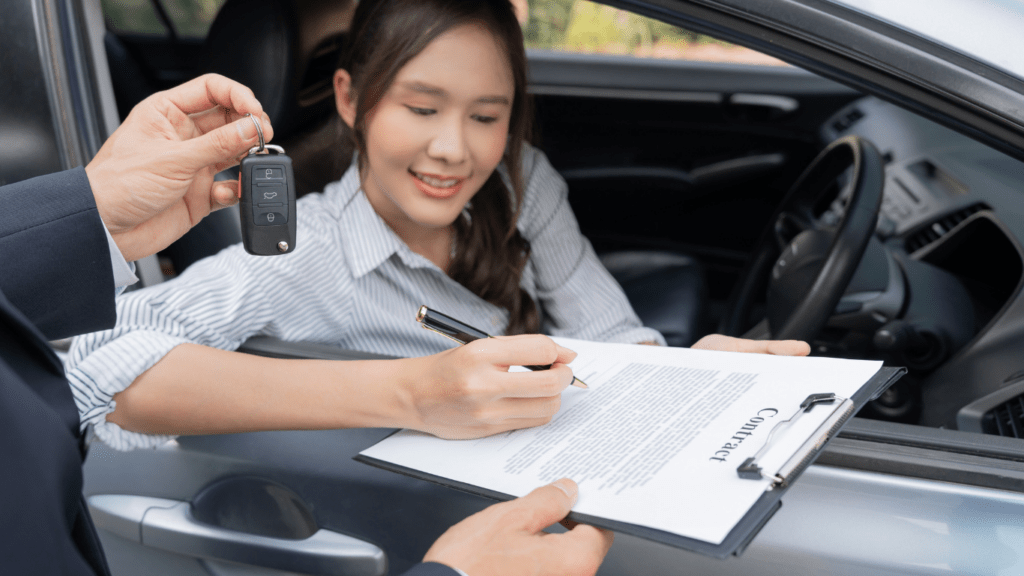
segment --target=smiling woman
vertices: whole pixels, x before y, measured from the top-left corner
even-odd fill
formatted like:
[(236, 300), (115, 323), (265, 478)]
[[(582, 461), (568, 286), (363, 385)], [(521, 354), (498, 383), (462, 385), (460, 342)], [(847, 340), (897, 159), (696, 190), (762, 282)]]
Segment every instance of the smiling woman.
[[(175, 280), (131, 294), (119, 302), (118, 324), (113, 330), (81, 337), (72, 346), (68, 368), (85, 425), (93, 424), (100, 438), (122, 449), (162, 443), (164, 435), (270, 429), (404, 426), (448, 437), (473, 437), (544, 423), (558, 410), (560, 390), (573, 380), (568, 374), (545, 374), (536, 387), (490, 380), (527, 357), (492, 341), (443, 352), (449, 345), (412, 321), (421, 304), (431, 305), (495, 334), (538, 332), (600, 341), (665, 343), (660, 334), (643, 326), (579, 229), (568, 203), (566, 185), (539, 151), (523, 143), (530, 121), (525, 94), (525, 55), (518, 23), (508, 2), (384, 0), (359, 3), (350, 40), (334, 78), (338, 113), (345, 122), (358, 155), (341, 180), (298, 201), (298, 249), (275, 259), (248, 256), (237, 245), (191, 267)], [(429, 356), (405, 361), (332, 363), (267, 359), (229, 352), (256, 333), (395, 356)], [(524, 364), (548, 364), (569, 357), (546, 339), (532, 336), (530, 346), (550, 347), (549, 359)]]
[[(539, 331), (540, 315), (530, 296), (518, 285), (531, 249), (515, 224), (524, 201), (520, 155), (532, 121), (526, 101), (526, 60), (517, 19), (445, 14), (428, 3), (394, 2), (382, 5), (373, 15), (387, 24), (369, 28), (359, 19), (366, 12), (357, 12), (354, 29), (373, 31), (355, 36), (334, 77), (338, 112), (350, 127), (359, 156), (362, 186), (373, 208), (405, 242), (479, 297), (509, 311), (508, 334)], [(504, 157), (512, 196), (495, 170)], [(378, 45), (396, 46), (388, 55)], [(419, 17), (400, 18), (394, 15), (418, 13)]]

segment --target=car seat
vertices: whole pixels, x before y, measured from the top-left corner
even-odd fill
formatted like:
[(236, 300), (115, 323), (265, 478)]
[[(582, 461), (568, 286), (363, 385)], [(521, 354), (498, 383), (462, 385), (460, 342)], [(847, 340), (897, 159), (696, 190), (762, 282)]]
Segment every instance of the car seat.
[[(328, 183), (341, 177), (350, 160), (341, 156), (337, 115), (334, 111), (332, 76), (354, 8), (354, 2), (347, 0), (228, 0), (217, 14), (202, 49), (196, 74), (217, 73), (238, 81), (252, 89), (275, 127), (274, 143), (282, 146), (294, 163), (297, 195), (320, 190)], [(241, 241), (237, 207), (214, 212), (162, 253), (178, 273), (196, 261)], [(218, 179), (237, 179), (237, 169), (218, 174)]]
[(687, 255), (675, 252), (659, 251), (630, 250), (604, 253), (600, 257), (602, 263), (622, 287), (634, 310), (645, 325), (661, 332), (669, 346), (689, 346), (705, 333), (707, 289), (703, 269), (699, 262)]

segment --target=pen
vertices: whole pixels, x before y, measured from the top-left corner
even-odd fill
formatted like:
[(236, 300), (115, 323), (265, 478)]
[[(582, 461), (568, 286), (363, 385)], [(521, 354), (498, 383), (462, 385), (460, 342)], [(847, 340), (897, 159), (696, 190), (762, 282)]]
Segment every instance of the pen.
[[(419, 308), (416, 319), (425, 328), (440, 334), (460, 344), (465, 344), (480, 339), (493, 337), (488, 334), (451, 317), (431, 309), (424, 305)], [(531, 365), (523, 367), (533, 371), (548, 370), (552, 365)], [(572, 385), (582, 388), (589, 388), (584, 382), (574, 376)]]

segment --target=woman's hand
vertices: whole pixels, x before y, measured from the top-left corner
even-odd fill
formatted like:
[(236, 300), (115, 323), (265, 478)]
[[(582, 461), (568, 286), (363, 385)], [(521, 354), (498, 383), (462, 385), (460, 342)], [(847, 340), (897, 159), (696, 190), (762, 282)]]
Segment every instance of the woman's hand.
[(775, 355), (798, 356), (807, 356), (810, 352), (810, 347), (806, 342), (795, 340), (776, 341), (772, 340), (763, 341), (738, 338), (717, 334), (712, 334), (702, 338), (691, 347), (695, 349), (766, 354)]
[[(560, 409), (561, 392), (573, 382), (573, 374), (566, 364), (573, 360), (577, 354), (540, 334), (482, 339), (432, 356), (416, 359), (418, 377), (408, 380), (406, 400), (411, 422), (404, 423), (405, 427), (416, 429), (447, 439), (461, 439), (483, 437), (511, 430), (546, 424)], [(509, 366), (542, 365), (553, 364), (548, 371), (508, 372)]]

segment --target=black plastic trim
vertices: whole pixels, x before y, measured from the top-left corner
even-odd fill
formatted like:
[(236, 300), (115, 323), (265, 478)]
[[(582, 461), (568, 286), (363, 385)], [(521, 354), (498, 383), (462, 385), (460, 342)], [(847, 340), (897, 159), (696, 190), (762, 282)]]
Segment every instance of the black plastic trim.
[(817, 464), (858, 470), (1018, 492), (1024, 492), (1024, 445), (1020, 440), (902, 424), (854, 418), (837, 438), (833, 440), (818, 459)]
[(833, 441), (828, 449), (819, 458), (816, 464), (908, 477), (1024, 493), (1024, 463), (1006, 460), (994, 460), (990, 457), (964, 454), (899, 445), (887, 445), (872, 441), (852, 440), (840, 437)]
[(911, 447), (1012, 461), (1024, 463), (1024, 441), (990, 435), (983, 435), (962, 431), (874, 420), (854, 418), (839, 435), (839, 438)]

